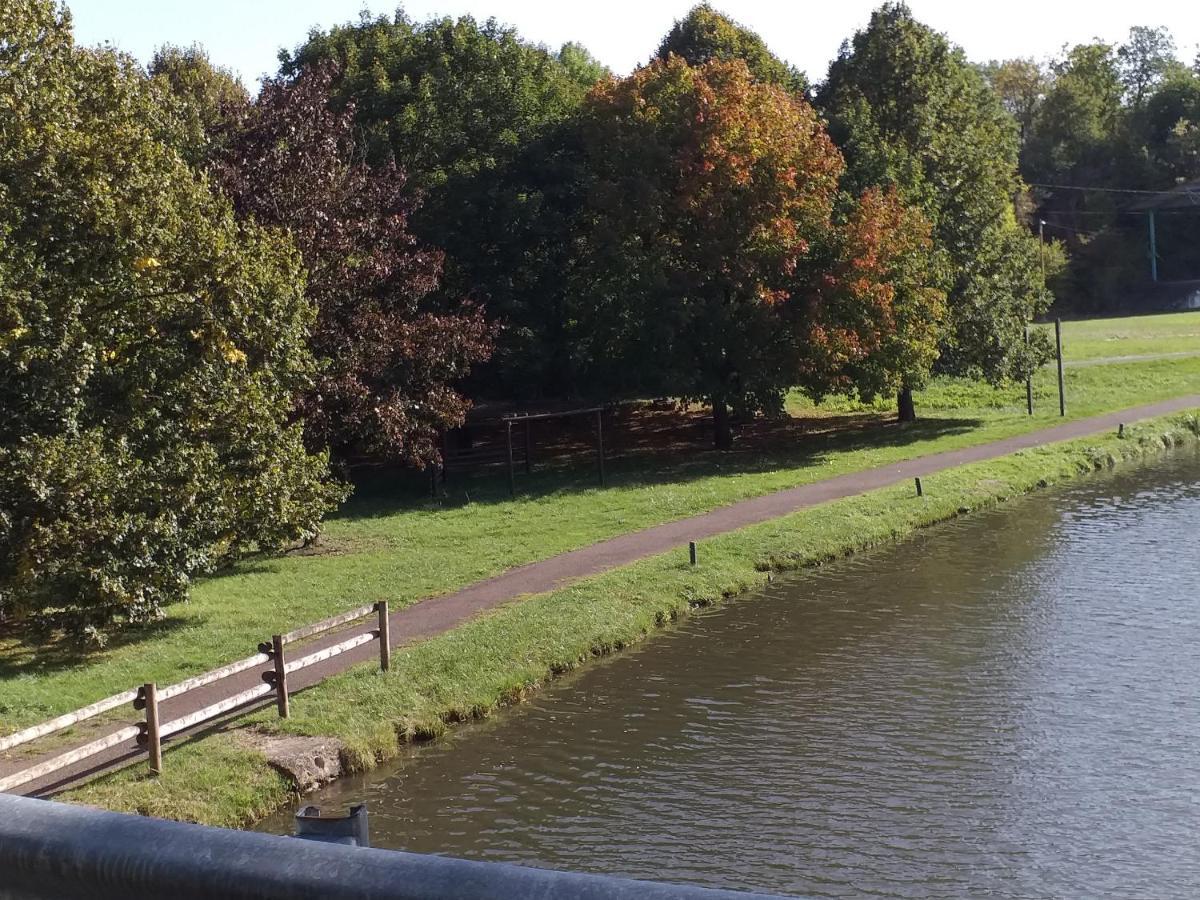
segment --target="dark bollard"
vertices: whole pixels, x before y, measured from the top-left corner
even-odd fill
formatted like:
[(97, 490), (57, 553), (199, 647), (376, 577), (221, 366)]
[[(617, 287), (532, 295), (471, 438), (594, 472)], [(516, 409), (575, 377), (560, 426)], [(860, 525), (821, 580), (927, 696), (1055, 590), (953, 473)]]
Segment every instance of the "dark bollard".
[(689, 549), (690, 565), (695, 566), (697, 562), (697, 544), (693, 541), (689, 543)]
[(923, 487), (922, 482), (920, 477), (916, 477), (915, 479), (916, 497), (923, 497)]
[(367, 810), (365, 804), (358, 804), (350, 808), (347, 816), (322, 816), (318, 806), (304, 806), (295, 815), (295, 837), (316, 841), (362, 847), (370, 847)]
[(1118, 430), (1118, 438), (1124, 438), (1125, 427), (1124, 423), (1120, 423)]

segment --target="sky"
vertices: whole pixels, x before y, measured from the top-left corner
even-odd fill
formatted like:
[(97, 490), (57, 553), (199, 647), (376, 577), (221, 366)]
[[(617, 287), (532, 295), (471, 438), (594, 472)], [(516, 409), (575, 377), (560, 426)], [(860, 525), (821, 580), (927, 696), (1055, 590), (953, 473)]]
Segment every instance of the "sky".
[[(357, 18), (361, 10), (390, 15), (398, 5), (393, 0), (66, 0), (74, 18), (77, 41), (86, 44), (110, 43), (146, 62), (158, 45), (202, 43), (215, 63), (235, 70), (249, 87), (277, 69), (278, 50), (298, 46), (312, 27), (327, 27)], [(1055, 55), (1063, 45), (1098, 38), (1119, 43), (1132, 25), (1167, 26), (1173, 32), (1181, 57), (1190, 63), (1200, 42), (1200, 18), (1193, 2), (1080, 0), (909, 0), (916, 17), (946, 33), (976, 61), (1026, 56), (1042, 59)], [(695, 0), (609, 0), (585, 3), (578, 0), (411, 0), (403, 6), (417, 21), (436, 15), (492, 17), (516, 27), (525, 38), (556, 48), (566, 41), (579, 41), (617, 73), (626, 73), (649, 58), (674, 21), (685, 15)], [(761, 34), (772, 50), (819, 82), (842, 41), (863, 25), (882, 0), (715, 0), (714, 6)]]

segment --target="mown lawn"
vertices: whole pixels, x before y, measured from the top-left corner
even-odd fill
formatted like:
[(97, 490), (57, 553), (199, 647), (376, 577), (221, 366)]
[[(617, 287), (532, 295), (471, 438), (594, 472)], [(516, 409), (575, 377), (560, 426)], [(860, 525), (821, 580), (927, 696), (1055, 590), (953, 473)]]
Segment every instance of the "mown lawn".
[[(938, 379), (916, 398), (922, 421), (905, 429), (886, 422), (884, 410), (836, 400), (825, 404), (822, 414), (855, 425), (842, 430), (796, 430), (774, 449), (717, 454), (703, 449), (699, 438), (694, 452), (682, 455), (625, 456), (609, 462), (609, 490), (597, 490), (591, 466), (551, 468), (520, 478), (521, 495), (510, 501), (503, 475), (457, 481), (446, 499), (431, 502), (421, 479), (379, 481), (361, 491), (328, 526), (326, 536), (315, 552), (248, 561), (229, 573), (197, 583), (189, 603), (172, 608), (164, 621), (83, 657), (66, 646), (38, 646), (12, 635), (0, 636), (0, 733), (16, 729), (146, 681), (169, 683), (254, 652), (257, 642), (272, 634), (386, 596), (396, 607), (457, 588), (516, 566), (625, 532), (701, 512), (748, 497), (902, 459), (993, 440), (1059, 422), (1053, 375), (1048, 369), (1036, 381), (1036, 415), (1025, 416), (1023, 385), (998, 389), (957, 379)], [(1200, 391), (1200, 357), (1085, 367), (1066, 371), (1069, 419)], [(1155, 340), (1176, 348), (1200, 329), (1200, 313), (1126, 320), (1124, 324), (1072, 323), (1090, 329), (1074, 346), (1106, 346), (1105, 356), (1131, 355)], [(793, 415), (812, 414), (811, 405), (794, 396), (788, 404)], [(1175, 321), (1176, 337), (1164, 336), (1168, 320)], [(1108, 340), (1119, 329), (1129, 340)]]
[[(1070, 321), (1063, 322), (1064, 358), (1067, 363), (1106, 358), (1192, 352), (1200, 353), (1200, 310), (1176, 313)], [(1043, 329), (1053, 338), (1053, 325), (1036, 326)]]

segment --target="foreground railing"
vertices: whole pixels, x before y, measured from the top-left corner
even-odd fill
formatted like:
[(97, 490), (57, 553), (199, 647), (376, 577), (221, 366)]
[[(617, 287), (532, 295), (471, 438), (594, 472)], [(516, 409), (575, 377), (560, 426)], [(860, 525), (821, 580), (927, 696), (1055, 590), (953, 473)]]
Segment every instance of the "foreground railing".
[[(0, 737), (0, 753), (59, 732), (128, 703), (144, 714), (142, 720), (4, 777), (0, 778), (0, 792), (8, 791), (90, 759), (111, 748), (134, 739), (146, 748), (151, 771), (162, 772), (162, 740), (214, 719), (255, 700), (274, 694), (280, 717), (289, 716), (288, 675), (374, 641), (379, 641), (380, 665), (385, 672), (390, 666), (389, 604), (382, 600), (277, 636), (259, 645), (257, 654), (160, 689), (155, 683), (148, 683), (23, 730)], [(273, 662), (274, 670), (263, 673), (264, 682), (170, 721), (161, 721), (159, 704), (239, 673)], [(377, 627), (296, 659), (287, 660), (287, 646), (373, 615), (377, 616)]]
[(0, 797), (0, 897), (24, 900), (87, 898), (91, 900), (128, 900), (132, 897), (209, 898), (243, 898), (247, 900), (339, 900), (343, 898), (406, 900), (509, 898), (573, 898), (577, 900), (750, 900), (758, 895), (615, 878), (308, 841), (263, 834), (205, 827), (6, 795)]

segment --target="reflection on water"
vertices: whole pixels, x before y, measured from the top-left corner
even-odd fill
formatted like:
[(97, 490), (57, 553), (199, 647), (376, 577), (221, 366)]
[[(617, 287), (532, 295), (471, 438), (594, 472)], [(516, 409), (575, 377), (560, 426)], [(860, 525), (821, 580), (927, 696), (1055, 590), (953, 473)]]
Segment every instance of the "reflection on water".
[[(380, 846), (665, 880), (819, 895), (1200, 897), (1200, 560), (1200, 457), (1190, 453), (1034, 497), (1003, 510), (937, 528), (905, 544), (788, 579), (762, 595), (699, 617), (541, 694), (532, 702), (366, 776), (334, 785), (311, 802), (333, 806), (364, 798), (370, 803), (373, 842)], [(291, 823), (283, 816), (268, 826), (286, 832)]]

